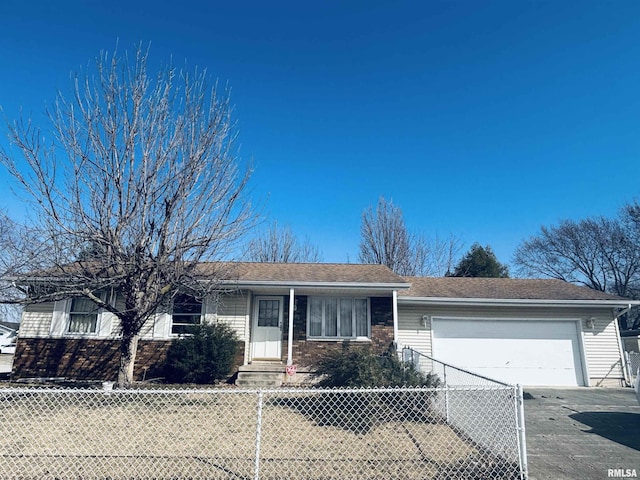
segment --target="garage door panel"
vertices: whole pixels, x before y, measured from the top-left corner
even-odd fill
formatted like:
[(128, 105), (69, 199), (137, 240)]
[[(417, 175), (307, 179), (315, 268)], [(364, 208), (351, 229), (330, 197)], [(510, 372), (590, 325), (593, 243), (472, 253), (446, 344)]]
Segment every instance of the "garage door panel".
[(583, 385), (582, 365), (575, 321), (556, 322), (534, 321), (459, 320), (433, 319), (433, 354), (436, 359), (493, 378), (510, 383), (519, 383), (527, 385)]

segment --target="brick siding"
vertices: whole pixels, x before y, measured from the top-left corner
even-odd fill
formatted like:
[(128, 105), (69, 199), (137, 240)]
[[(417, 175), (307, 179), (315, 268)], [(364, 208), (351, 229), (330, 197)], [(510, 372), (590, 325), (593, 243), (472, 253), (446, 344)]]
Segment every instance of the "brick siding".
[[(12, 379), (63, 377), (67, 379), (115, 381), (118, 375), (120, 342), (116, 340), (96, 339), (86, 339), (18, 338), (12, 373)], [(171, 341), (167, 340), (140, 340), (138, 347), (134, 369), (134, 381), (162, 377), (166, 353)], [(233, 372), (243, 363), (244, 342), (239, 342)]]

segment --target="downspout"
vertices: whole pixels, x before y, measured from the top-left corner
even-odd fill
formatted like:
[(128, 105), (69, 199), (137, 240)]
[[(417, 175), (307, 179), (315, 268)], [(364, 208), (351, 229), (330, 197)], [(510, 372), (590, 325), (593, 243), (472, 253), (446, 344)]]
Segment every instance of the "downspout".
[[(398, 349), (398, 339), (399, 335), (398, 318), (398, 297), (397, 290), (393, 290), (392, 304), (393, 316), (393, 340), (395, 348)], [(396, 352), (399, 354), (401, 352)]]
[(287, 365), (292, 365), (293, 330), (294, 310), (295, 303), (294, 298), (294, 288), (290, 288), (289, 295), (289, 311), (288, 326), (287, 359)]
[(614, 311), (613, 318), (614, 316), (614, 326), (616, 334), (619, 353), (621, 361), (621, 366), (625, 382), (629, 387), (632, 384), (631, 379), (631, 375), (630, 371), (629, 366), (626, 361), (622, 344), (618, 322), (618, 318), (627, 313), (631, 310), (632, 306), (630, 303), (626, 308), (618, 312)]

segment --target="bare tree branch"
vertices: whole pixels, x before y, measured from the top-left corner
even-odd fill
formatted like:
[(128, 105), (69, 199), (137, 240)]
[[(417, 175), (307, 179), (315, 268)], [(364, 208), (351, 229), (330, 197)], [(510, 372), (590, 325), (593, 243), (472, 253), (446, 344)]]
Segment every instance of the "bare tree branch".
[(277, 222), (273, 222), (266, 230), (261, 232), (248, 243), (245, 249), (244, 257), (247, 261), (262, 262), (293, 263), (317, 263), (321, 261), (322, 257), (318, 248), (307, 239), (301, 240), (297, 238), (288, 226), (282, 227), (278, 227)]
[(375, 212), (371, 206), (363, 212), (361, 226), (361, 235), (359, 259), (361, 263), (378, 264), (384, 264), (399, 275), (408, 276), (431, 276), (444, 275), (451, 267), (462, 246), (460, 239), (452, 235), (444, 240), (438, 237), (430, 240), (425, 237), (408, 232), (404, 220), (402, 210), (391, 201), (387, 201), (384, 197), (380, 197)]

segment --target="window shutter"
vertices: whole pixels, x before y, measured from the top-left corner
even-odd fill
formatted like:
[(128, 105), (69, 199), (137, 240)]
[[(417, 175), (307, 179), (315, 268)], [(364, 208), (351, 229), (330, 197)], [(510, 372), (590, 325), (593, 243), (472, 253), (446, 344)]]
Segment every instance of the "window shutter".
[(102, 337), (106, 337), (111, 335), (112, 326), (113, 320), (113, 314), (109, 312), (104, 311), (99, 314), (99, 328), (98, 335)]
[(65, 299), (63, 300), (55, 301), (51, 324), (50, 333), (53, 336), (60, 336), (64, 335), (67, 329), (68, 321), (68, 315), (67, 311), (69, 306), (70, 299)]
[(153, 330), (153, 338), (165, 338), (169, 337), (170, 330), (171, 326), (171, 315), (168, 313), (157, 313), (155, 317), (154, 325)]
[(217, 296), (207, 296), (203, 301), (203, 319), (204, 323), (212, 324), (216, 322), (217, 318)]

